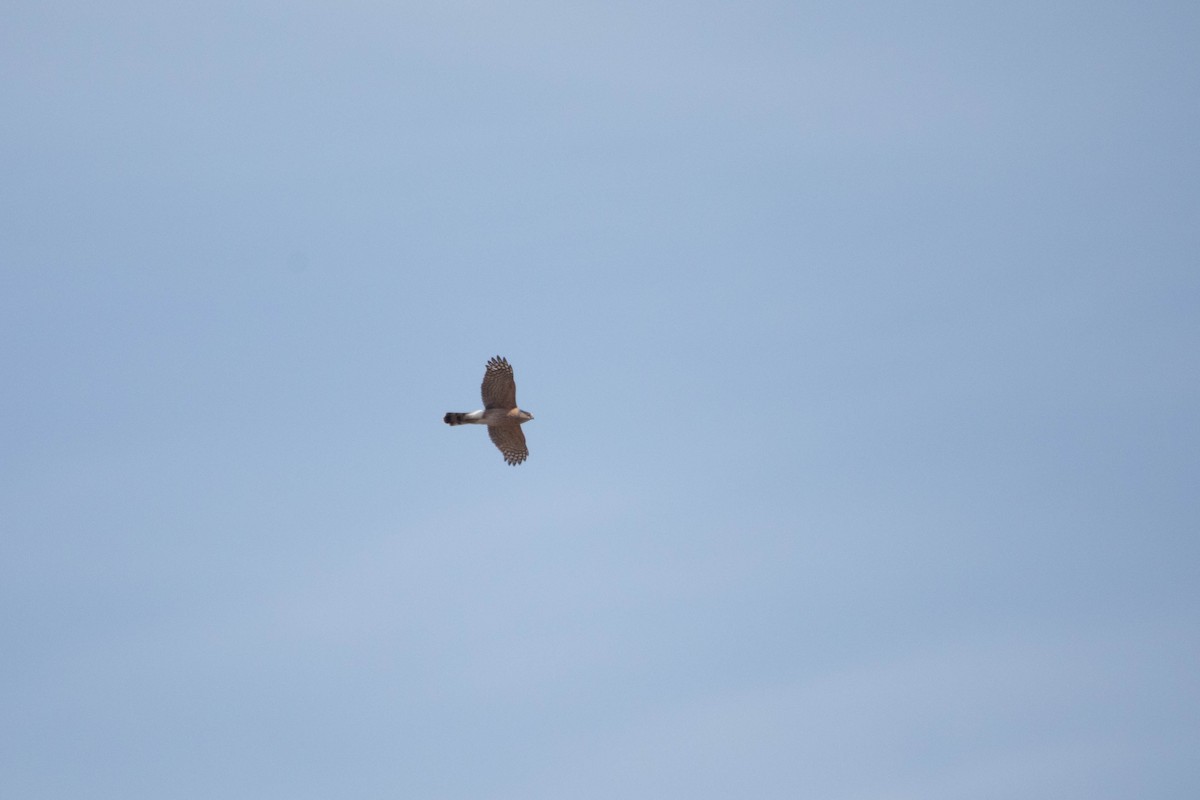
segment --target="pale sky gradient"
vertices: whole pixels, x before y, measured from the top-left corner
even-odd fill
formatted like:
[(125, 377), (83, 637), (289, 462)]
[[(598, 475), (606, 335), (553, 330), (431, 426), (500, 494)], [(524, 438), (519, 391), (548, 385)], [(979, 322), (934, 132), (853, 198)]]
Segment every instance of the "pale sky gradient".
[[(0, 13), (0, 367), (0, 797), (299, 800), (333, 797), (531, 800), (641, 798), (1195, 800), (1200, 791), (1200, 11), (1196, 3), (448, 2), (6, 3)], [(443, 426), (444, 411), (476, 409), (483, 364), (497, 353), (514, 363), (531, 459), (507, 468), (481, 429)]]

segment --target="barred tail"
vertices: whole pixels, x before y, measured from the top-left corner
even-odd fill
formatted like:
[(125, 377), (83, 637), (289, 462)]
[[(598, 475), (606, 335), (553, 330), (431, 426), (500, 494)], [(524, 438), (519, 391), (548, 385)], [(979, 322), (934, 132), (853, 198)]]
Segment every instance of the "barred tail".
[(466, 413), (462, 412), (447, 412), (444, 418), (444, 422), (450, 426), (465, 424)]

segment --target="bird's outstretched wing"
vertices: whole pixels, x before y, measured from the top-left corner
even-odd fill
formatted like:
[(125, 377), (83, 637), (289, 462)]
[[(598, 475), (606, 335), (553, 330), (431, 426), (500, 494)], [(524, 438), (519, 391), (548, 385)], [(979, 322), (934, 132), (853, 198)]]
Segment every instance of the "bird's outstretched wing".
[(489, 437), (502, 454), (506, 463), (510, 465), (516, 465), (525, 461), (529, 454), (524, 434), (518, 424), (504, 424), (500, 425), (488, 425), (488, 431)]
[(497, 356), (488, 361), (481, 388), (482, 398), (486, 409), (498, 408), (508, 410), (516, 407), (516, 388), (512, 368), (505, 358)]

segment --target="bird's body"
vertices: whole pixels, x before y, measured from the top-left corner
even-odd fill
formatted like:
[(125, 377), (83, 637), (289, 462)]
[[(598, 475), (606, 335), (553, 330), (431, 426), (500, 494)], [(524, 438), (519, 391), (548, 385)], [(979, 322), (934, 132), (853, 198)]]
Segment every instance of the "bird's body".
[(528, 450), (520, 424), (533, 419), (533, 415), (516, 407), (516, 388), (511, 365), (504, 358), (497, 356), (488, 361), (481, 389), (485, 409), (469, 412), (446, 412), (443, 422), (452, 426), (467, 424), (482, 424), (488, 426), (489, 437), (501, 452), (506, 463), (513, 465), (521, 464), (528, 456)]
[(495, 425), (508, 423), (516, 420), (518, 424), (522, 423), (527, 420), (520, 418), (521, 410), (516, 408), (509, 410), (493, 408), (479, 410), (471, 412), (447, 412), (443, 421), (450, 425), (473, 424)]

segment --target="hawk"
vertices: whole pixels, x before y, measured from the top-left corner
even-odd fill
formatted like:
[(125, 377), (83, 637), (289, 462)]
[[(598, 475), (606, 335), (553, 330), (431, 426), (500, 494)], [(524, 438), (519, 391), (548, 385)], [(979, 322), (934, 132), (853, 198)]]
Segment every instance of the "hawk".
[(481, 390), (484, 409), (471, 412), (446, 412), (444, 422), (449, 425), (476, 424), (487, 424), (489, 437), (502, 454), (506, 464), (517, 465), (525, 461), (528, 456), (526, 441), (519, 425), (533, 419), (533, 415), (518, 408), (516, 404), (516, 389), (512, 367), (504, 357), (496, 356), (487, 362)]

